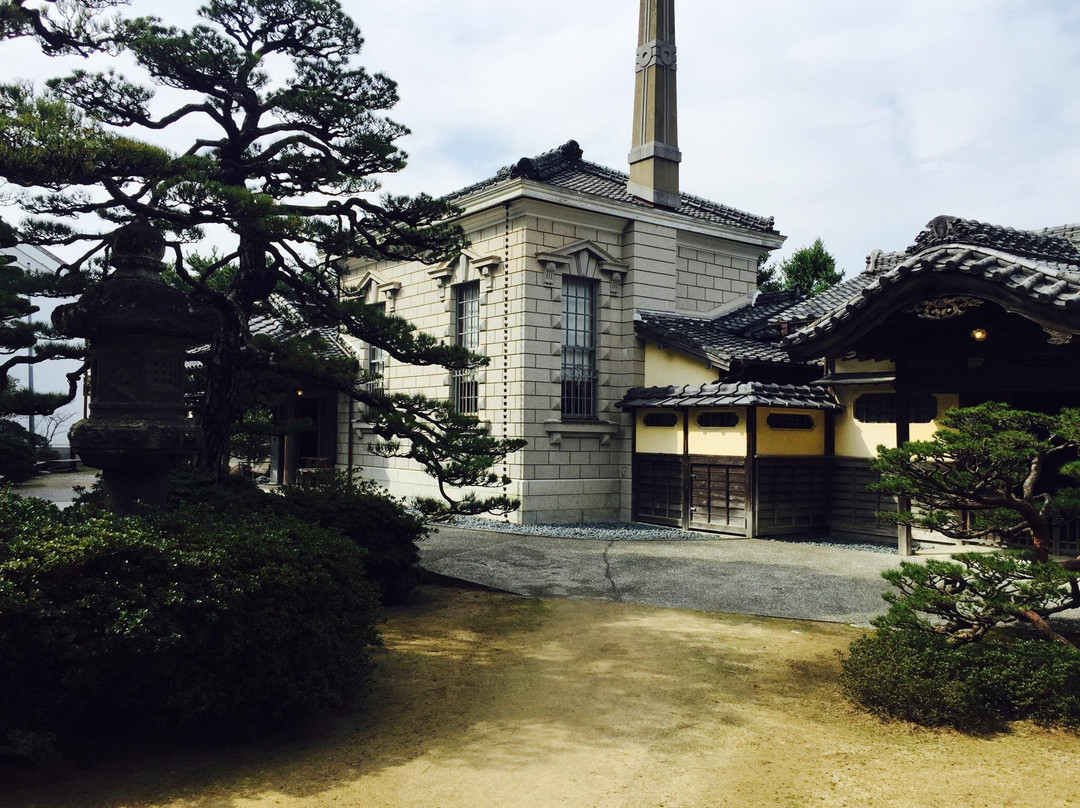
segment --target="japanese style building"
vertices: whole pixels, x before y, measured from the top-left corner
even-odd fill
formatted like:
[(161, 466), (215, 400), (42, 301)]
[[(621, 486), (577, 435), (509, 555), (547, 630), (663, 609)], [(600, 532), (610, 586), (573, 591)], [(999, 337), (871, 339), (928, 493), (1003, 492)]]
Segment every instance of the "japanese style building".
[[(650, 312), (640, 314), (635, 330), (646, 346), (646, 387), (629, 391), (619, 406), (635, 413), (634, 519), (753, 536), (792, 534), (895, 537), (897, 530), (874, 517), (896, 505), (866, 490), (874, 478), (869, 463), (878, 446), (931, 437), (945, 409), (993, 400), (1048, 413), (1080, 402), (1080, 253), (1073, 242), (1080, 228), (1066, 227), (1027, 232), (944, 216), (933, 219), (904, 253), (872, 253), (865, 272), (811, 299), (794, 294), (753, 295), (727, 312), (706, 319)], [(1057, 552), (1077, 554), (1077, 532), (1072, 525), (1057, 530)], [(901, 549), (940, 537), (901, 532)]]

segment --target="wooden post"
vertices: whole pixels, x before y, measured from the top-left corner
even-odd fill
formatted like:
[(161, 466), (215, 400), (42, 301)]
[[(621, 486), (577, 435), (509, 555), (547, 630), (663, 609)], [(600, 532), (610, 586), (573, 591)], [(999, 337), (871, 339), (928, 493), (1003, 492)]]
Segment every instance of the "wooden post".
[(689, 454), (689, 409), (683, 408), (681, 412), (683, 436), (682, 478), (683, 482), (682, 491), (683, 497), (681, 518), (682, 522), (682, 529), (690, 530), (693, 493), (693, 484)]
[[(908, 393), (897, 390), (895, 394), (896, 410), (896, 437), (897, 447), (910, 440), (910, 411)], [(898, 525), (898, 553), (902, 556), (913, 556), (912, 528), (908, 525)], [(898, 511), (908, 510), (911, 502), (906, 498), (898, 496), (897, 503)]]
[(747, 427), (746, 474), (746, 538), (755, 538), (757, 530), (756, 473), (757, 431), (757, 406), (748, 406), (746, 409)]

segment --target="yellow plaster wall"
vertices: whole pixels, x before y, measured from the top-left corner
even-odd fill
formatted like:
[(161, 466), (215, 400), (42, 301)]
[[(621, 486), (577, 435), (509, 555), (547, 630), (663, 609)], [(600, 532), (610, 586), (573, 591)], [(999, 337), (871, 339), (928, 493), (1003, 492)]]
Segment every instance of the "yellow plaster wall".
[[(824, 426), (826, 414), (817, 410), (759, 408), (757, 412), (757, 456), (820, 456), (824, 454), (825, 442), (825, 433)], [(767, 424), (767, 416), (772, 413), (782, 413), (807, 415), (814, 419), (814, 430), (796, 430), (772, 429)]]
[[(853, 410), (855, 398), (864, 393), (892, 392), (879, 386), (844, 386), (836, 389), (836, 397), (846, 410), (836, 415), (835, 425), (836, 455), (844, 457), (867, 458), (876, 456), (878, 444), (894, 449), (896, 445), (896, 423), (861, 423), (854, 418)], [(935, 394), (938, 405), (937, 416), (934, 421), (909, 425), (910, 440), (929, 440), (940, 427), (940, 419), (946, 410), (959, 406), (959, 397), (955, 394)]]
[(867, 458), (876, 456), (878, 444), (894, 449), (896, 445), (896, 425), (891, 423), (866, 424), (855, 420), (853, 412), (854, 402), (858, 396), (867, 393), (880, 393), (893, 392), (889, 389), (878, 386), (842, 386), (835, 389), (836, 397), (845, 410), (835, 415), (835, 454), (840, 457)]
[(650, 410), (638, 410), (635, 418), (636, 440), (636, 452), (641, 453), (666, 454), (683, 454), (684, 449), (683, 436), (683, 414), (679, 411), (674, 411), (678, 420), (673, 427), (645, 427), (643, 420), (648, 413), (668, 412), (672, 411)]
[[(746, 408), (728, 408), (721, 410), (712, 408), (707, 410), (699, 409), (690, 409), (690, 422), (688, 438), (689, 453), (695, 455), (728, 456), (745, 457), (747, 449)], [(697, 425), (697, 417), (700, 413), (713, 411), (736, 412), (740, 421), (733, 427), (701, 427)]]
[(937, 430), (941, 429), (940, 419), (947, 410), (959, 407), (959, 394), (935, 394), (937, 401), (937, 416), (934, 421), (924, 424), (910, 424), (910, 440), (929, 440)]
[(688, 357), (684, 354), (648, 343), (645, 348), (645, 387), (673, 385), (677, 386), (706, 384), (716, 382), (718, 377), (717, 372), (701, 361)]

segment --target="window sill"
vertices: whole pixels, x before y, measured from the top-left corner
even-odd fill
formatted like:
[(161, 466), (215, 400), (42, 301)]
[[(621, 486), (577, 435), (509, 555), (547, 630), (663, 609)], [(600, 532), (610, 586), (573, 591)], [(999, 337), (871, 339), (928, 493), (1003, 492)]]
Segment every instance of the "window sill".
[(563, 436), (592, 438), (597, 436), (600, 440), (600, 445), (605, 446), (609, 444), (612, 436), (618, 433), (619, 425), (611, 422), (602, 420), (582, 421), (567, 421), (552, 419), (544, 422), (544, 426), (549, 438), (550, 443), (556, 445), (560, 444)]

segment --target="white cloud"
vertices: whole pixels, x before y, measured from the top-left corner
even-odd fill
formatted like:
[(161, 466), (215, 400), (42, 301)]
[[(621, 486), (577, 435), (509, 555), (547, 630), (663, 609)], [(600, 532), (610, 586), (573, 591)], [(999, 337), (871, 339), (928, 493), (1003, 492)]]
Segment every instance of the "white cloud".
[[(789, 236), (789, 251), (820, 236), (850, 274), (873, 248), (903, 249), (928, 219), (945, 212), (1020, 227), (1038, 227), (1080, 219), (1074, 188), (1080, 173), (1080, 101), (1073, 89), (1080, 85), (1080, 6), (1065, 0), (909, 0), (887, 3), (860, 0), (678, 0), (680, 128), (684, 190), (760, 214), (775, 215), (779, 229)], [(502, 166), (577, 138), (587, 159), (623, 169), (629, 144), (637, 6), (633, 0), (393, 0), (344, 0), (368, 39), (361, 62), (398, 80), (402, 101), (390, 114), (415, 132), (402, 143), (411, 156), (409, 169), (385, 183), (390, 190), (446, 192), (489, 176)], [(3, 45), (18, 76), (42, 71), (24, 43)], [(169, 17), (160, 4), (141, 0), (137, 7)], [(177, 3), (176, 12), (189, 15), (195, 3)]]

